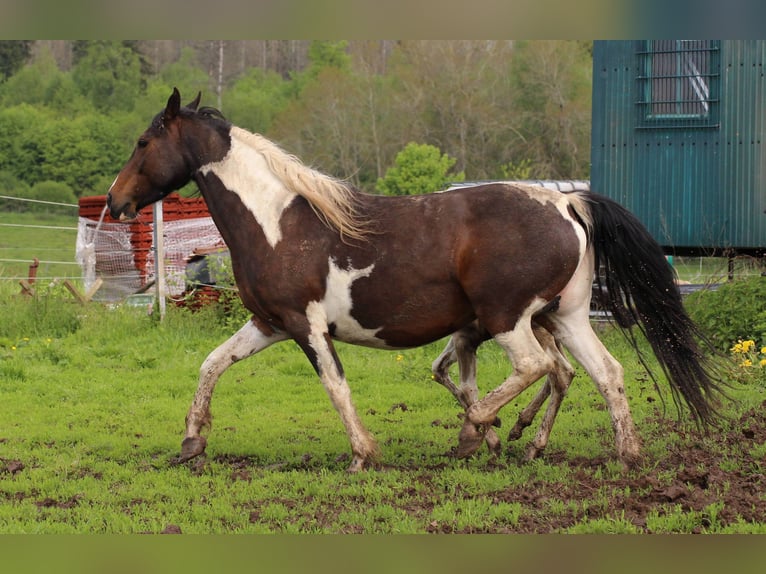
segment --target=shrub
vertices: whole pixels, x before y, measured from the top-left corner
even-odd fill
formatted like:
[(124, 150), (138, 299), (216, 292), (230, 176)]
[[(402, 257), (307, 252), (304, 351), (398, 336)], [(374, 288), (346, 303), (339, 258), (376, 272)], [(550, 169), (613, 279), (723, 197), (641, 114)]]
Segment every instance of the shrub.
[[(77, 199), (71, 187), (65, 183), (46, 180), (33, 185), (28, 196), (30, 199), (74, 205), (77, 205)], [(42, 204), (30, 203), (27, 211), (51, 211), (51, 207), (59, 207)]]
[(450, 175), (450, 171), (455, 164), (457, 160), (441, 152), (437, 147), (427, 144), (419, 144), (411, 142), (395, 157), (395, 165), (387, 170), (385, 177), (378, 180), (377, 187), (384, 195), (411, 195), (434, 192), (443, 189), (452, 181), (461, 181), (465, 178), (463, 173)]
[(722, 285), (716, 290), (703, 290), (690, 295), (686, 300), (687, 311), (720, 350), (727, 351), (740, 340), (753, 340), (759, 348), (766, 345), (766, 310), (762, 304), (766, 299), (766, 278), (758, 276), (729, 282)]

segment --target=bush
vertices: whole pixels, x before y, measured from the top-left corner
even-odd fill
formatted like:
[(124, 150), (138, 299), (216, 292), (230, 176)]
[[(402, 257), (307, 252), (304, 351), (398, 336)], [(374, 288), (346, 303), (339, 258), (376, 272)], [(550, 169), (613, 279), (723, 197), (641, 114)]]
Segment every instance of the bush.
[(766, 346), (766, 310), (762, 304), (766, 299), (766, 278), (758, 276), (729, 282), (722, 285), (715, 291), (705, 290), (694, 293), (686, 299), (686, 307), (691, 316), (711, 339), (715, 345), (723, 351), (728, 351), (740, 340), (752, 340), (760, 347)]
[[(30, 190), (28, 195), (29, 199), (73, 205), (77, 205), (78, 201), (71, 187), (65, 183), (53, 181), (43, 181), (34, 185)], [(33, 203), (29, 203), (28, 211), (39, 212), (45, 212), (54, 211), (60, 206)], [(73, 213), (69, 209), (66, 213)]]
[(428, 193), (444, 189), (450, 182), (461, 181), (465, 178), (463, 173), (448, 175), (457, 160), (443, 153), (435, 146), (411, 142), (395, 157), (395, 165), (387, 170), (385, 177), (378, 179), (377, 188), (385, 195), (411, 195)]

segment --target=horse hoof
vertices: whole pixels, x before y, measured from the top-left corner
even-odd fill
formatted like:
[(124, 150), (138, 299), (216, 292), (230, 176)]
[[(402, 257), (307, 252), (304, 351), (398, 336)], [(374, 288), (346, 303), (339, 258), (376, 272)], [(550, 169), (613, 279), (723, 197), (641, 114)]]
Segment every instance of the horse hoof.
[(525, 462), (530, 462), (534, 460), (542, 455), (543, 450), (542, 448), (538, 448), (533, 444), (529, 444), (527, 447), (524, 459)]
[(204, 453), (206, 448), (206, 439), (200, 435), (196, 437), (188, 437), (183, 440), (182, 444), (181, 453), (177, 460), (178, 463), (183, 463), (191, 459)]
[(502, 422), (500, 418), (496, 416), (494, 420), (491, 425), (497, 428), (501, 428), (502, 424)]
[(476, 425), (470, 421), (466, 420), (460, 432), (458, 440), (458, 446), (456, 452), (456, 458), (467, 458), (477, 451), (485, 439), (486, 429), (481, 425)]
[(366, 466), (365, 459), (358, 456), (354, 456), (347, 470), (348, 473), (357, 473), (365, 470)]
[(508, 435), (508, 441), (513, 441), (517, 440), (521, 438), (523, 431), (523, 427), (517, 425), (513, 427), (510, 431)]

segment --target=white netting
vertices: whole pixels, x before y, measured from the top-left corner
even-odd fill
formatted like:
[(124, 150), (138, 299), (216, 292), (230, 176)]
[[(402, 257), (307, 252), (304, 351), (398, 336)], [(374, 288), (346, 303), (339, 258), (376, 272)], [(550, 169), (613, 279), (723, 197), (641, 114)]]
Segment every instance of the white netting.
[[(120, 223), (106, 223), (80, 217), (78, 221), (78, 230), (76, 246), (76, 259), (83, 271), (83, 277), (86, 291), (90, 288), (99, 276), (104, 282), (92, 299), (100, 301), (118, 301), (136, 292), (154, 278), (154, 244), (141, 240), (146, 247), (137, 246), (133, 226)], [(196, 218), (164, 222), (165, 266), (167, 293), (171, 296), (179, 296), (185, 289), (185, 271), (186, 262), (196, 249), (223, 246), (224, 242), (210, 217)], [(141, 237), (152, 238), (153, 224), (142, 225)]]
[[(185, 269), (188, 258), (193, 254), (196, 249), (203, 249), (225, 245), (211, 217), (204, 217), (164, 222), (164, 234), (165, 268), (167, 291), (171, 296), (178, 296), (185, 290)], [(154, 264), (155, 258), (154, 249), (147, 254), (146, 269), (147, 280), (152, 281), (155, 276), (155, 269)]]

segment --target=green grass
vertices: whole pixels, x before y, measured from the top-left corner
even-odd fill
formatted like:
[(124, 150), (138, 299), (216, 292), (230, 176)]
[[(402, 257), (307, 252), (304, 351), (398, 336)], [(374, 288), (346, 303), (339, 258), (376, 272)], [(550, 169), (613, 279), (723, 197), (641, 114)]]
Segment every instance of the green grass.
[[(0, 211), (0, 280), (13, 279), (13, 284), (18, 285), (16, 277), (26, 278), (33, 259), (37, 258), (40, 262), (37, 272), (38, 277), (45, 278), (47, 282), (54, 278), (80, 277), (81, 271), (75, 260), (75, 246), (77, 234), (77, 209), (72, 207), (70, 214), (26, 213), (10, 213)], [(56, 209), (69, 209), (62, 207)]]
[[(214, 421), (205, 458), (182, 465), (172, 465), (183, 437), (184, 417), (196, 388), (198, 369), (206, 354), (229, 335), (208, 313), (192, 314), (171, 307), (163, 324), (134, 309), (80, 306), (63, 297), (55, 305), (60, 320), (39, 325), (23, 319), (47, 303), (4, 292), (1, 300), (8, 320), (0, 330), (0, 533), (159, 533), (169, 525), (178, 525), (184, 533), (346, 533), (513, 532), (534, 522), (543, 530), (563, 517), (580, 516), (567, 532), (633, 532), (641, 529), (608, 507), (616, 495), (625, 496), (620, 465), (614, 459), (613, 435), (603, 401), (580, 371), (562, 408), (548, 448), (551, 457), (521, 465), (524, 443), (513, 444), (506, 460), (492, 461), (484, 450), (467, 462), (444, 456), (456, 443), (461, 414), (453, 398), (431, 380), (429, 365), (441, 348), (439, 344), (400, 353), (338, 345), (360, 416), (382, 445), (381, 469), (354, 475), (346, 474), (348, 442), (339, 419), (305, 357), (292, 342), (276, 346), (230, 368), (220, 380), (213, 399)], [(674, 448), (683, 448), (683, 437), (667, 432), (656, 418), (657, 394), (618, 334), (606, 332), (603, 337), (625, 364), (630, 398), (648, 456), (647, 467), (632, 472), (638, 477)], [(705, 524), (708, 531), (764, 531), (762, 526), (751, 522), (717, 527), (713, 509), (693, 511), (672, 508), (649, 516), (646, 525), (656, 532), (688, 532)], [(497, 346), (489, 343), (480, 349), (479, 376), (483, 393), (499, 383), (511, 369)], [(763, 387), (739, 391), (739, 411), (761, 403)], [(506, 426), (532, 395), (529, 391), (502, 411)], [(510, 496), (532, 485), (548, 491), (544, 499), (531, 500)], [(574, 496), (584, 473), (604, 486)], [(584, 469), (568, 460), (604, 460)], [(670, 470), (668, 484), (677, 476)]]

